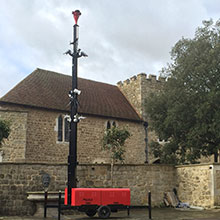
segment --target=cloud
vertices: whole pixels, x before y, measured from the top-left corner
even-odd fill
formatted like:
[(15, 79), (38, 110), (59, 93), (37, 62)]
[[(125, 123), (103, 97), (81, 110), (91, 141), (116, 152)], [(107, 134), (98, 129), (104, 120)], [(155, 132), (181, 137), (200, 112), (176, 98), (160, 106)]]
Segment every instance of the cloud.
[(71, 48), (69, 43), (72, 39), (72, 27), (74, 23), (71, 12), (76, 9), (81, 9), (82, 15), (79, 20), (80, 30), (80, 34), (79, 47), (90, 56), (86, 58), (79, 59), (79, 76), (81, 77), (114, 84), (118, 81), (126, 79), (141, 72), (158, 74), (158, 71), (170, 61), (170, 57), (169, 52), (176, 42), (183, 36), (192, 37), (196, 28), (201, 24), (202, 20), (215, 16), (217, 12), (214, 8), (218, 7), (218, 1), (213, 1), (187, 0), (183, 1), (179, 0), (138, 0), (134, 1), (130, 0), (119, 0), (115, 1), (109, 0), (85, 0), (81, 1), (57, 0), (22, 0), (18, 1), (10, 0), (2, 0), (0, 11), (0, 47), (1, 51), (0, 70), (0, 95), (10, 89), (12, 85), (19, 82), (22, 78), (38, 67), (60, 72), (71, 74), (71, 58), (62, 54), (67, 50)]

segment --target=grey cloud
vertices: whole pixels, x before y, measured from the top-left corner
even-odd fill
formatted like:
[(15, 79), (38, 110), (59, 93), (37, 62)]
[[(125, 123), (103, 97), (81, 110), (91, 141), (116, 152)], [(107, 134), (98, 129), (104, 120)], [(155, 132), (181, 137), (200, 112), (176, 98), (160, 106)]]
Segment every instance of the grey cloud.
[[(80, 30), (80, 38), (79, 47), (89, 55), (87, 59), (81, 58), (79, 64), (79, 76), (90, 79), (111, 83), (115, 83), (120, 80), (123, 80), (141, 72), (152, 73), (157, 73), (170, 59), (169, 51), (174, 44), (183, 36), (192, 37), (197, 26), (201, 24), (202, 20), (212, 17), (215, 12), (214, 8), (218, 6), (218, 1), (214, 1), (186, 0), (134, 0), (85, 0), (81, 1), (57, 0), (21, 0), (17, 1), (11, 0), (2, 0), (0, 11), (0, 31), (2, 32), (0, 36), (0, 47), (4, 53), (8, 53), (4, 62), (11, 66), (10, 71), (14, 74), (18, 74), (14, 78), (20, 81), (21, 77), (20, 73), (27, 75), (36, 68), (38, 67), (71, 74), (71, 59), (62, 53), (71, 47), (67, 44), (72, 40), (72, 27), (74, 23), (71, 12), (76, 9), (81, 9), (82, 15), (79, 20)], [(8, 70), (0, 68), (0, 77), (5, 79)], [(3, 93), (10, 89), (11, 85), (3, 86), (1, 79), (0, 86)], [(3, 61), (0, 60), (0, 67)]]

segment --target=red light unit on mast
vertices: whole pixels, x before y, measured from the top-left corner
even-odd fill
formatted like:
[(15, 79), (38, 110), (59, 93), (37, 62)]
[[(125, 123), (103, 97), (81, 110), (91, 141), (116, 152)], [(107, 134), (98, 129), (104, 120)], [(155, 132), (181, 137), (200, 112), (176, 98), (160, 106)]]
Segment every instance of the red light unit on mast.
[(72, 12), (75, 22), (76, 25), (77, 23), (78, 19), (81, 14), (82, 13), (78, 10), (76, 10)]

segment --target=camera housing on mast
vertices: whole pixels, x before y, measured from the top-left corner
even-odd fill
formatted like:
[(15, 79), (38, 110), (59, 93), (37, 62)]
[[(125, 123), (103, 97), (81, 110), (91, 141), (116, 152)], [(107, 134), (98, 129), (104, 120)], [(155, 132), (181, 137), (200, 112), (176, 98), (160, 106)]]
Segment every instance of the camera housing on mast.
[(69, 93), (69, 97), (72, 98), (73, 98), (74, 95), (73, 94), (81, 95), (79, 94), (81, 94), (81, 90), (79, 90), (75, 88), (74, 90), (70, 90)]
[(74, 115), (74, 117), (73, 122), (77, 122), (76, 123), (83, 119), (87, 118), (82, 116), (81, 116), (78, 114)]
[(64, 118), (65, 120), (66, 118), (68, 122), (71, 122), (71, 117), (69, 115), (65, 115)]
[(75, 94), (80, 95), (81, 94), (81, 90), (79, 90), (75, 88), (73, 91)]

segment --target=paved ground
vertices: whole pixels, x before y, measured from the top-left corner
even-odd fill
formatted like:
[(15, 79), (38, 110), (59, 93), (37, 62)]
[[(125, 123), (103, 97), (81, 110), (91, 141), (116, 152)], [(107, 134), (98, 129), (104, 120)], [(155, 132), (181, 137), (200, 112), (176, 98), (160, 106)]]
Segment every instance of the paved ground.
[[(165, 208), (161, 209), (153, 209), (152, 212), (152, 219), (155, 220), (220, 220), (220, 209), (206, 210), (201, 211), (195, 210), (177, 210), (169, 208)], [(148, 220), (148, 213), (147, 209), (136, 209), (131, 211), (129, 218), (126, 211), (121, 211), (117, 213), (112, 213), (110, 218), (108, 219), (121, 220)], [(61, 220), (81, 220), (98, 219), (98, 217), (90, 218), (83, 214), (73, 216), (71, 215), (66, 215), (61, 217)], [(0, 220), (45, 220), (44, 218), (34, 216), (36, 217), (0, 217)], [(49, 218), (48, 216), (47, 220), (56, 220), (57, 216), (53, 214)]]

